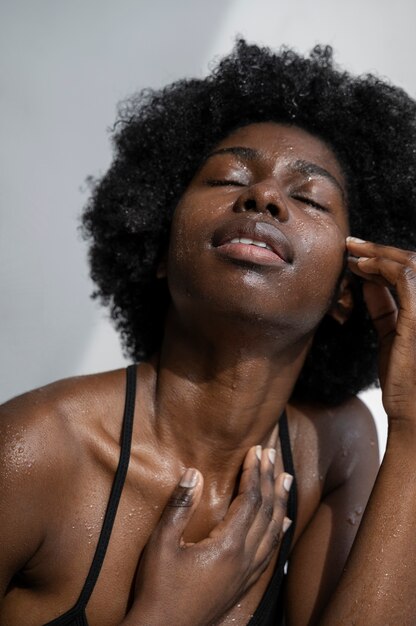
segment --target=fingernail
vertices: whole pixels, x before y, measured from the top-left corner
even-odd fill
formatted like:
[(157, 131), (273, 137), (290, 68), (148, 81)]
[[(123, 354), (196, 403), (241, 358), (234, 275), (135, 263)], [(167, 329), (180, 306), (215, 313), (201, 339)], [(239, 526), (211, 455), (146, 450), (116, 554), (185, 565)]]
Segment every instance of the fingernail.
[(282, 528), (284, 534), (292, 524), (292, 520), (286, 517), (285, 517), (283, 521)]
[(192, 468), (188, 468), (183, 475), (180, 481), (179, 485), (184, 488), (192, 488), (196, 486), (198, 478), (198, 474), (196, 470)]
[(360, 243), (366, 243), (365, 240), (360, 239), (360, 238), (349, 236), (346, 239), (347, 242)]
[(268, 451), (268, 456), (271, 464), (273, 464), (275, 463), (276, 451), (275, 449), (271, 448)]
[(260, 461), (261, 459), (262, 451), (262, 447), (259, 445), (257, 445), (256, 448), (256, 455), (258, 460)]
[(286, 474), (284, 479), (283, 482), (283, 486), (286, 491), (289, 492), (291, 488), (293, 480), (293, 476), (289, 474)]

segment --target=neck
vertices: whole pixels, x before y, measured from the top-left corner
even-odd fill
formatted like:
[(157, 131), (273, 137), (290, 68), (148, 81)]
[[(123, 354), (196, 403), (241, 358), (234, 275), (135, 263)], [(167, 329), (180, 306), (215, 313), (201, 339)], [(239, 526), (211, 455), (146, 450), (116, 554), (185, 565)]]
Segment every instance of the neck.
[(171, 451), (183, 466), (197, 466), (205, 475), (213, 471), (237, 472), (249, 447), (260, 444), (265, 445), (288, 401), (305, 359), (312, 337), (305, 337), (288, 345), (287, 333), (254, 331), (235, 324), (226, 327), (215, 326), (215, 337), (199, 333), (192, 334), (169, 315), (162, 349), (156, 365), (157, 373), (154, 395), (154, 426), (159, 445)]

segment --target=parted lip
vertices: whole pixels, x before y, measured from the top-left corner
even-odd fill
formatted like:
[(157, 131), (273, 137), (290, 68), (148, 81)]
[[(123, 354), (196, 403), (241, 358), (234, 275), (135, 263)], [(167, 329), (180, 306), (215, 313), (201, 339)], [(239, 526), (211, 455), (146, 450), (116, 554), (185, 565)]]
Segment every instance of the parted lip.
[(274, 253), (276, 253), (281, 259), (287, 263), (292, 263), (293, 259), (293, 250), (289, 241), (281, 231), (281, 230), (274, 225), (268, 222), (254, 218), (240, 217), (228, 222), (220, 227), (214, 232), (213, 241), (214, 247), (218, 247), (227, 243), (233, 239), (239, 237), (245, 237), (264, 242), (270, 246)]

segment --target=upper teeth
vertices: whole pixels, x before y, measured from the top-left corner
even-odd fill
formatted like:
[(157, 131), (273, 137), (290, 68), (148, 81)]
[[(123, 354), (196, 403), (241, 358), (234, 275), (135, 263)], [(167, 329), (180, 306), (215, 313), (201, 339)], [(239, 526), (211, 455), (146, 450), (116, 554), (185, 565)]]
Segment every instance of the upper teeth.
[(238, 243), (249, 244), (264, 248), (265, 248), (272, 251), (272, 249), (269, 245), (262, 241), (255, 240), (248, 238), (241, 237), (238, 237), (231, 239), (230, 243)]

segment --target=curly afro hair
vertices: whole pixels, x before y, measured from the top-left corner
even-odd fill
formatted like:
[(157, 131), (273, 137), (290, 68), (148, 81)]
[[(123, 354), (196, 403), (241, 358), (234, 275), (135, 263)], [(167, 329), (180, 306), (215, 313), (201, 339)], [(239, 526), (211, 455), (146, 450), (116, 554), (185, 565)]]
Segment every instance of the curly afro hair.
[[(413, 250), (415, 240), (416, 176), (416, 104), (405, 92), (371, 75), (356, 78), (335, 68), (331, 47), (316, 46), (306, 58), (285, 47), (277, 53), (239, 40), (231, 54), (220, 61), (207, 78), (178, 81), (159, 91), (146, 90), (123, 102), (113, 136), (115, 156), (110, 169), (93, 187), (93, 191), (83, 217), (83, 232), (90, 241), (91, 276), (99, 288), (93, 295), (111, 308), (112, 318), (121, 334), (126, 353), (138, 361), (148, 357), (160, 347), (169, 296), (165, 280), (156, 280), (156, 268), (168, 241), (171, 218), (179, 199), (205, 157), (218, 142), (237, 128), (254, 122), (273, 121), (296, 125), (320, 137), (330, 145), (343, 167), (347, 178), (351, 232), (354, 236)], [(377, 345), (375, 333), (366, 311), (358, 279), (355, 283), (355, 308), (350, 318), (342, 327), (328, 316), (322, 320), (294, 391), (297, 400), (336, 405), (377, 381)]]

